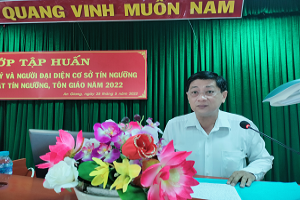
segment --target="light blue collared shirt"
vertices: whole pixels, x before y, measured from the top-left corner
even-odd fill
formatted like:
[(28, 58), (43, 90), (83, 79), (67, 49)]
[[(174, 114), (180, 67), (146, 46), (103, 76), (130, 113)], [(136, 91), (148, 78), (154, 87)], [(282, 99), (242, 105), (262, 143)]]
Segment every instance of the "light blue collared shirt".
[[(163, 135), (163, 144), (166, 145), (169, 141), (173, 140), (176, 151), (192, 151), (192, 154), (186, 159), (195, 161), (194, 167), (197, 171), (198, 175), (222, 177), (230, 177), (234, 171), (244, 170), (254, 174), (257, 180), (261, 180), (266, 172), (272, 168), (272, 162), (274, 158), (266, 151), (264, 141), (259, 134), (251, 130), (242, 129), (239, 125), (241, 121), (248, 121), (254, 129), (257, 129), (253, 122), (242, 116), (222, 111), (219, 111), (217, 119), (213, 128), (209, 134), (206, 133), (198, 121), (194, 112), (189, 114), (173, 118), (168, 122)], [(246, 157), (248, 157), (250, 164), (246, 167)]]

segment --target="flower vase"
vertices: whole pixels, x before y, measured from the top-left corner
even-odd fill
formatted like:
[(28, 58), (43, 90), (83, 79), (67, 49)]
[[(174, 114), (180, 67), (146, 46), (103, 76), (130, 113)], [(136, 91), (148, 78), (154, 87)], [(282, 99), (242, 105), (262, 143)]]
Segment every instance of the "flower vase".
[(79, 187), (75, 187), (74, 190), (78, 199), (79, 200), (121, 200), (116, 190), (103, 189), (99, 187), (87, 187), (87, 192), (83, 192), (81, 188)]

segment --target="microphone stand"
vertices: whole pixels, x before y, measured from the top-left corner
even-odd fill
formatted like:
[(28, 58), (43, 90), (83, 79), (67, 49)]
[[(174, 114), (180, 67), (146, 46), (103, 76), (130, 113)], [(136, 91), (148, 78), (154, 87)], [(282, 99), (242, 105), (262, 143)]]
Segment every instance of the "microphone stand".
[(261, 132), (254, 129), (250, 126), (248, 126), (248, 129), (250, 129), (268, 138), (272, 140), (273, 141), (274, 141), (285, 148), (299, 155), (300, 155), (300, 152), (297, 151), (289, 147), (275, 139), (274, 139), (271, 137)]

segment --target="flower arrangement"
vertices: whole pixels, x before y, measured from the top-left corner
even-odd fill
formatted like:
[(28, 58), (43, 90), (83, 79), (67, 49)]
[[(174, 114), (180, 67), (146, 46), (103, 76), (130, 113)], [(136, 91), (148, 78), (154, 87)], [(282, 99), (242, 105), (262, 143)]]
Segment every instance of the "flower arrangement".
[(110, 190), (116, 189), (120, 198), (124, 200), (135, 199), (167, 199), (171, 200), (180, 199), (191, 199), (190, 193), (193, 192), (191, 187), (199, 184), (193, 177), (196, 173), (194, 167), (194, 161), (187, 161), (186, 158), (192, 153), (183, 151), (179, 152), (174, 151), (173, 141), (169, 142), (166, 146), (162, 146), (162, 140), (157, 136), (163, 132), (158, 128), (159, 122), (153, 123), (152, 118), (146, 119), (147, 125), (143, 126), (141, 117), (138, 115), (134, 116), (135, 121), (130, 121), (127, 116), (118, 124), (111, 120), (108, 120), (102, 123), (97, 123), (93, 126), (95, 138), (87, 139), (83, 138), (81, 130), (77, 135), (76, 144), (72, 135), (65, 131), (59, 129), (59, 136), (55, 145), (49, 145), (50, 152), (40, 157), (45, 162), (36, 166), (40, 168), (49, 168), (44, 181), (43, 186), (49, 189), (54, 189), (58, 194), (63, 189), (69, 189), (83, 183), (97, 187), (102, 187)]

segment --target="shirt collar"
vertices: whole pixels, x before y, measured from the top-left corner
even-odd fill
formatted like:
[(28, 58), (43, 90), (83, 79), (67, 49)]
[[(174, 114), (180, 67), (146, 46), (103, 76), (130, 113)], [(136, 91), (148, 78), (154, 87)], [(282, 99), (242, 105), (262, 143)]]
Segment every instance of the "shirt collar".
[[(214, 128), (217, 129), (219, 129), (223, 127), (230, 129), (231, 129), (230, 123), (229, 122), (227, 118), (224, 114), (224, 111), (219, 110), (218, 117), (215, 124)], [(187, 115), (187, 122), (185, 126), (186, 128), (189, 127), (196, 126), (194, 127), (200, 126), (200, 124), (197, 118), (196, 119), (196, 115), (194, 112)]]
[(196, 115), (194, 111), (193, 113), (188, 114), (187, 117), (187, 121), (185, 125), (185, 127), (188, 127), (197, 126), (198, 123), (199, 125), (199, 122), (197, 118), (196, 119)]
[(227, 117), (229, 116), (226, 116), (224, 111), (219, 110), (218, 117), (217, 119), (214, 127), (217, 129), (224, 128), (228, 128), (230, 131), (231, 127)]

